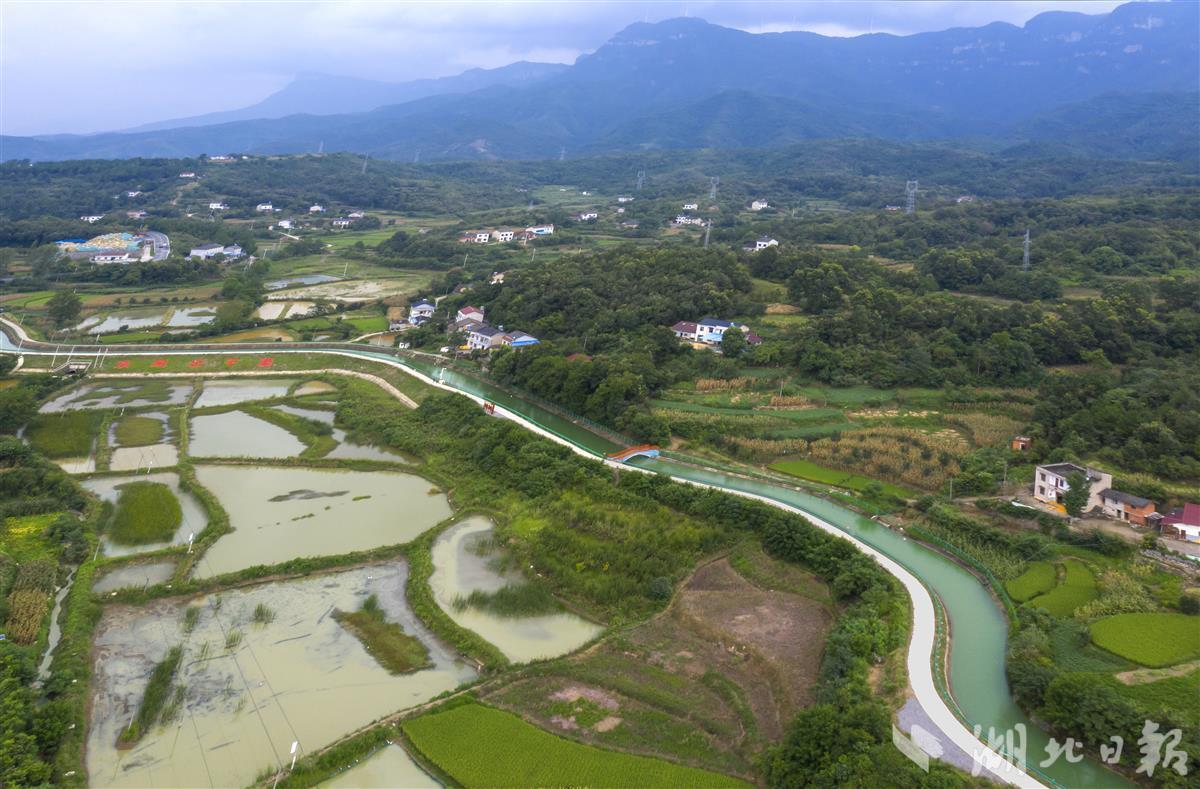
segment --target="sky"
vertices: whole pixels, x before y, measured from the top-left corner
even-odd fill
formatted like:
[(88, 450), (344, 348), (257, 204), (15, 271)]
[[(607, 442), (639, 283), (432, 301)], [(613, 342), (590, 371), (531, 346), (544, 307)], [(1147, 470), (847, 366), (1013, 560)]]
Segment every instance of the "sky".
[(929, 0), (904, 2), (823, 0), (760, 2), (535, 2), (397, 2), (382, 0), (323, 2), (213, 2), (137, 0), (0, 0), (0, 134), (88, 133), (124, 129), (150, 122), (248, 106), (287, 84), (297, 73), (318, 72), (392, 81), (452, 75), (473, 67), (495, 68), (518, 60), (570, 63), (633, 22), (691, 16), (754, 33), (804, 30), (837, 37), (880, 31), (900, 35), (1004, 21), (1019, 25), (1048, 9), (1103, 14), (1119, 4), (1118, 0)]

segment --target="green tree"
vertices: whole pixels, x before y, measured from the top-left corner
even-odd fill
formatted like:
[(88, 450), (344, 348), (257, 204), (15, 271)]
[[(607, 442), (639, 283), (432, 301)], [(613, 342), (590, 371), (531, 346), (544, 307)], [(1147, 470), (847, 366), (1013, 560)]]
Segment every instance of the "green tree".
[(748, 346), (744, 333), (740, 329), (732, 328), (723, 333), (721, 345), (722, 354), (729, 359), (735, 359), (741, 356)]
[(1067, 477), (1068, 489), (1063, 497), (1063, 504), (1068, 514), (1073, 517), (1079, 517), (1086, 506), (1090, 496), (1091, 482), (1085, 473), (1074, 472)]
[(63, 290), (54, 294), (47, 303), (48, 314), (57, 326), (62, 326), (75, 320), (79, 317), (82, 305), (82, 300), (77, 294)]

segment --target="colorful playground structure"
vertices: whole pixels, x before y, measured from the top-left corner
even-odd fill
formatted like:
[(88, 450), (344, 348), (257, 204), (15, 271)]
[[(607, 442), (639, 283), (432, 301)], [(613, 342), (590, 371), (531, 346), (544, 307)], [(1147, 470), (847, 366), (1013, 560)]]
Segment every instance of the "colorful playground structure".
[(606, 459), (612, 460), (623, 463), (627, 462), (634, 457), (640, 456), (653, 458), (660, 456), (660, 447), (652, 444), (645, 444), (629, 447), (619, 451), (606, 454)]

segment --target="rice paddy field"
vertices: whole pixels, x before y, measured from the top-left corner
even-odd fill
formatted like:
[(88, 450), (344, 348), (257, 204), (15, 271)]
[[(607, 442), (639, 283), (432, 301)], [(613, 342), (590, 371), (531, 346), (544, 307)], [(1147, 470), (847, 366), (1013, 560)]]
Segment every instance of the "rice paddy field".
[(531, 725), (509, 712), (474, 703), (454, 707), (406, 721), (402, 726), (405, 735), (420, 754), (456, 783), (466, 787), (590, 786), (690, 787), (742, 787), (748, 784), (726, 776), (644, 757), (600, 749), (563, 739)]
[(1073, 614), (1077, 608), (1096, 598), (1098, 594), (1095, 575), (1088, 565), (1079, 560), (1068, 560), (1062, 563), (1061, 577), (1056, 578), (1056, 584), (1052, 589), (1029, 600), (1028, 605), (1042, 608), (1058, 617), (1067, 617)]
[(1103, 618), (1093, 623), (1090, 631), (1093, 642), (1098, 646), (1118, 656), (1147, 667), (1163, 667), (1200, 657), (1200, 620), (1193, 616), (1175, 613), (1127, 613)]

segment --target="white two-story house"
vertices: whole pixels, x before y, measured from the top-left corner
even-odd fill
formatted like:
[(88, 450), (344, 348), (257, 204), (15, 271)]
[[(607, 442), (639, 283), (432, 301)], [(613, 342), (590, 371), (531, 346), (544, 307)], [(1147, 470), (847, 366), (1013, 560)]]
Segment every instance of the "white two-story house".
[(1095, 469), (1085, 468), (1072, 463), (1058, 463), (1036, 466), (1033, 493), (1036, 500), (1049, 504), (1062, 504), (1064, 495), (1071, 488), (1066, 478), (1077, 473), (1085, 474), (1091, 483), (1089, 499), (1083, 511), (1103, 506), (1101, 493), (1112, 486), (1112, 475)]

